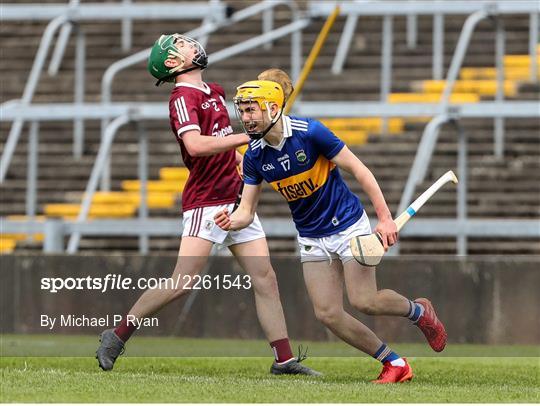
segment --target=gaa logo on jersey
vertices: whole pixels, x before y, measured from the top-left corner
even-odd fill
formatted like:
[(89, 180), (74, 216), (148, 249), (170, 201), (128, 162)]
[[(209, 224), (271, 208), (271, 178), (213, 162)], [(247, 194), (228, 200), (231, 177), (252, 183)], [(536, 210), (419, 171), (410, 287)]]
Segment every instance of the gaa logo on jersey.
[(220, 109), (216, 102), (218, 101), (214, 98), (211, 98), (201, 104), (201, 108), (204, 110), (209, 109), (207, 108), (213, 107), (216, 112), (219, 112), (220, 110)]
[(303, 149), (295, 152), (296, 157), (300, 165), (304, 165), (308, 163), (309, 161)]

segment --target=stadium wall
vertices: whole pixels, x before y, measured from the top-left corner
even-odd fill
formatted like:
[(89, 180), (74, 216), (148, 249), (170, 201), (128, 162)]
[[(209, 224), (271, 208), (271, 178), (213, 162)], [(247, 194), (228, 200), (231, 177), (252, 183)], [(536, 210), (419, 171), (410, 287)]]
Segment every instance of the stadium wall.
[[(431, 299), (447, 328), (450, 342), (460, 343), (509, 344), (540, 344), (540, 298), (537, 291), (540, 284), (540, 259), (536, 257), (473, 257), (461, 258), (440, 256), (431, 258), (386, 258), (377, 270), (378, 287), (395, 289), (410, 298), (427, 297)], [(105, 292), (87, 289), (64, 290), (54, 293), (42, 288), (43, 278), (103, 278), (108, 274), (134, 278), (169, 277), (177, 257), (167, 256), (95, 256), (7, 255), (1, 257), (1, 333), (39, 333), (96, 334), (104, 327), (56, 327), (52, 330), (40, 325), (40, 315), (83, 315), (95, 317), (125, 313), (141, 293), (138, 289), (116, 289)], [(141, 329), (140, 335), (176, 335), (194, 337), (264, 338), (256, 317), (252, 290), (240, 289), (216, 289), (215, 284), (212, 288), (199, 291), (184, 322), (178, 318), (186, 302), (185, 297), (166, 308), (157, 315), (159, 326)], [(294, 339), (327, 340), (335, 339), (315, 318), (304, 284), (299, 259), (290, 257), (277, 257), (272, 260), (277, 275), (290, 335)], [(409, 328), (407, 319), (391, 317), (371, 317), (360, 315), (360, 319), (376, 331), (379, 336), (388, 342), (422, 342), (423, 338), (418, 330)], [(238, 266), (231, 257), (212, 257), (209, 262), (208, 276), (229, 274), (234, 276), (241, 273)]]

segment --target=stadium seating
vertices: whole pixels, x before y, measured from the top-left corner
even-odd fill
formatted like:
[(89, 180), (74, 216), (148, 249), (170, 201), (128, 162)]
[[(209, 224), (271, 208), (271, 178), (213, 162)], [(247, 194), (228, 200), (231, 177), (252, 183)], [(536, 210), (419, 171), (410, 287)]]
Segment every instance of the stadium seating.
[[(13, 252), (16, 246), (17, 238), (13, 237), (13, 235), (1, 235), (0, 238), (0, 254), (10, 253)], [(26, 236), (23, 237), (26, 238)]]
[[(460, 80), (455, 82), (454, 89), (454, 93), (472, 93), (481, 96), (495, 96), (497, 91), (497, 82), (494, 80)], [(443, 80), (427, 80), (412, 84), (413, 87), (418, 88), (419, 91), (426, 93), (441, 93), (444, 89), (447, 82)], [(504, 95), (507, 97), (515, 97), (517, 93), (517, 81), (512, 81), (508, 80), (504, 82)]]
[[(391, 103), (437, 103), (441, 101), (442, 93), (393, 93), (389, 95), (388, 100)], [(478, 102), (480, 98), (478, 94), (472, 93), (452, 93), (450, 97), (450, 103), (456, 104), (469, 103), (474, 103)]]
[[(505, 160), (493, 158), (493, 120), (476, 119), (462, 122), (469, 136), (469, 215), (474, 218), (539, 218), (540, 150), (539, 123), (534, 119), (506, 120)], [(382, 118), (331, 118), (331, 112), (320, 112), (324, 123), (347, 142), (351, 148), (373, 171), (380, 183), (392, 211), (396, 210), (426, 119), (404, 120), (396, 117), (388, 120), (385, 134)], [(85, 154), (80, 161), (72, 157), (72, 122), (43, 123), (40, 127), (38, 199), (38, 214), (68, 218), (76, 216), (99, 144), (99, 121), (87, 121), (85, 125)], [(334, 76), (329, 72), (345, 19), (340, 17), (304, 89), (301, 100), (379, 100), (381, 18), (363, 17), (350, 50), (343, 74)], [(438, 102), (445, 82), (431, 80), (431, 18), (419, 17), (419, 43), (416, 49), (408, 49), (405, 42), (405, 18), (396, 18), (391, 102)], [(167, 120), (144, 122), (150, 136), (148, 203), (151, 217), (179, 218), (180, 198), (187, 175)], [(136, 216), (140, 201), (137, 174), (137, 138), (129, 126), (120, 130), (112, 151), (112, 191), (95, 194), (90, 217)], [(2, 23), (0, 44), (10, 58), (0, 59), (2, 93), (1, 102), (20, 97), (45, 25), (41, 23), (6, 23)], [(472, 103), (493, 98), (496, 90), (493, 50), (492, 28), (489, 23), (481, 23), (473, 39), (450, 101)], [(508, 16), (504, 18), (508, 33), (505, 62), (505, 97), (516, 99), (538, 99), (540, 87), (528, 81), (530, 73), (527, 52), (528, 22), (526, 16)], [(205, 79), (223, 84), (229, 99), (237, 85), (272, 65), (289, 69), (290, 39), (277, 40), (271, 51), (258, 49), (231, 60), (221, 62), (205, 71)], [(120, 23), (86, 23), (88, 68), (86, 75), (86, 101), (99, 102), (101, 76), (110, 64), (124, 56), (120, 49)], [(0, 216), (21, 215), (25, 208), (27, 138), (22, 134), (5, 183), (0, 186)], [(156, 88), (145, 70), (144, 63), (122, 72), (113, 87), (113, 100), (162, 101), (165, 109), (169, 90), (164, 86)], [(34, 100), (38, 102), (64, 102), (72, 100), (74, 40), (66, 51), (59, 76), (53, 78), (43, 75)], [(197, 26), (197, 22), (134, 22), (134, 52), (147, 47), (162, 32), (187, 31)], [(540, 253), (539, 241), (495, 239), (491, 241), (470, 240), (470, 253)], [(456, 165), (457, 140), (452, 130), (443, 130), (424, 187), (443, 171)], [(207, 47), (210, 53), (259, 34), (261, 21), (257, 20), (228, 27), (219, 35), (211, 35)], [(402, 252), (412, 254), (455, 253), (456, 242), (451, 239), (429, 240), (408, 238), (402, 241)], [(137, 249), (137, 238), (82, 238), (81, 251), (131, 251)], [(424, 217), (456, 217), (454, 190), (444, 190), (421, 212)], [(261, 216), (289, 217), (288, 208), (280, 196), (265, 185), (259, 211)], [(461, 15), (446, 18), (445, 67), (447, 68), (464, 19)], [(1, 241), (1, 251), (41, 249), (40, 238), (3, 235)], [(153, 251), (176, 252), (179, 241), (174, 238), (151, 238), (150, 245)], [(316, 20), (303, 35), (303, 50), (306, 55), (323, 23)], [(296, 246), (290, 238), (270, 240), (271, 250), (276, 253), (293, 252)], [(279, 8), (275, 14), (277, 27), (290, 19), (286, 9)], [(366, 203), (368, 199), (347, 174), (346, 179)], [(1, 123), (1, 143), (5, 142), (10, 125)], [(230, 2), (237, 7), (245, 6), (247, 1)], [(367, 203), (368, 214), (374, 215)]]
[[(122, 204), (92, 204), (88, 218), (120, 218), (131, 217), (135, 214), (136, 206), (133, 204), (120, 203)], [(80, 209), (80, 204), (47, 204), (44, 210), (46, 216), (51, 217), (59, 217), (67, 219), (76, 219)]]

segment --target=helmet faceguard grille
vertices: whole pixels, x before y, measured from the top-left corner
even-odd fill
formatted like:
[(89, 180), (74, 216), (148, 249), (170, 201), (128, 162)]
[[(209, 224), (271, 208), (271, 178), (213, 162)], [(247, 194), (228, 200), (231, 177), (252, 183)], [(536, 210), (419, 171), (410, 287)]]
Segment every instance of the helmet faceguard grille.
[[(171, 34), (169, 35), (163, 35), (157, 40), (152, 48), (148, 62), (148, 70), (158, 81), (156, 85), (166, 82), (173, 82), (175, 77), (196, 69), (205, 69), (208, 64), (208, 59), (205, 50), (199, 42), (192, 38), (179, 34)], [(186, 68), (185, 67), (188, 56), (183, 53), (181, 49), (186, 45), (190, 47), (194, 50), (191, 62), (193, 66)], [(165, 60), (172, 58), (178, 58), (180, 63), (176, 67), (169, 68), (165, 66)]]

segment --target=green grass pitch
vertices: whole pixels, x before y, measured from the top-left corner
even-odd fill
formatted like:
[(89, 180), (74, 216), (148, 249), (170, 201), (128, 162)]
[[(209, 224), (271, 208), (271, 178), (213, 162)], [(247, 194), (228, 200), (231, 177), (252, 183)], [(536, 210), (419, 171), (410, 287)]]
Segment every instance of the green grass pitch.
[[(540, 398), (540, 360), (537, 347), (449, 346), (448, 356), (440, 357), (429, 356), (423, 345), (397, 345), (393, 347), (404, 355), (411, 354), (409, 360), (415, 372), (413, 382), (396, 385), (373, 385), (369, 381), (377, 376), (381, 365), (370, 358), (357, 356), (357, 353), (340, 343), (309, 343), (311, 356), (304, 362), (325, 374), (323, 378), (295, 377), (291, 376), (277, 377), (268, 373), (271, 362), (267, 343), (263, 341), (183, 339), (138, 337), (128, 346), (126, 354), (118, 360), (114, 370), (106, 373), (98, 369), (96, 360), (90, 356), (97, 343), (95, 337), (55, 337), (71, 356), (77, 348), (82, 356), (61, 357), (19, 356), (34, 349), (55, 347), (44, 338), (37, 336), (2, 336), (2, 369), (1, 402), (235, 402), (293, 403), (300, 402), (334, 403), (383, 402), (387, 403), (487, 402), (538, 402)], [(151, 342), (156, 354), (160, 351), (174, 353), (175, 357), (145, 356)], [(222, 357), (223, 352), (235, 348), (253, 356)], [(490, 356), (474, 357), (461, 355), (481, 354)], [(47, 354), (46, 350), (35, 354)]]

